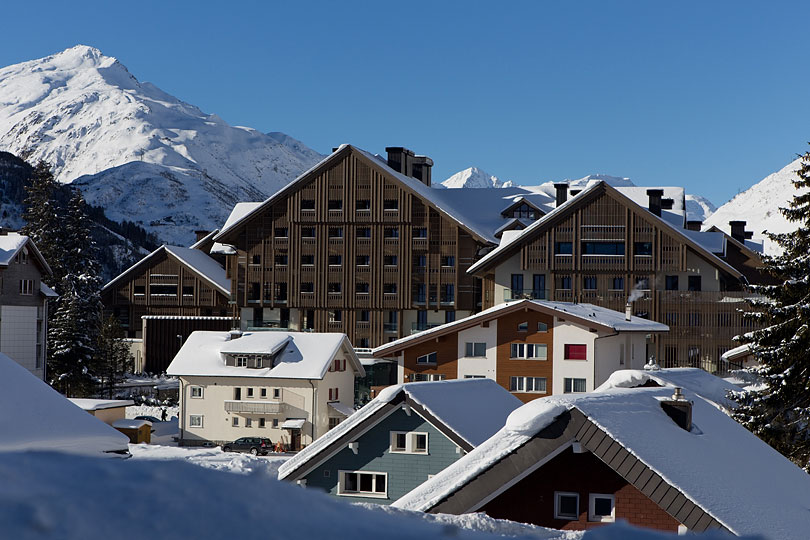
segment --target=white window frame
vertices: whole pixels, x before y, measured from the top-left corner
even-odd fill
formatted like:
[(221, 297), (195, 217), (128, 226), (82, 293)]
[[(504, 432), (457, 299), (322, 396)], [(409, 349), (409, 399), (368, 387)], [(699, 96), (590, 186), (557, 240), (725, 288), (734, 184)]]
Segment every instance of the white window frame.
[(252, 428), (252, 418), (248, 417), (246, 417), (245, 420), (245, 428)]
[[(388, 498), (387, 492), (388, 484), (388, 473), (384, 472), (370, 471), (339, 470), (338, 495), (342, 496), (372, 498), (378, 498), (383, 499)], [(381, 492), (379, 491), (359, 491), (360, 481), (359, 475), (364, 474), (373, 476), (372, 480), (373, 484), (372, 489), (376, 487), (377, 476), (380, 475), (385, 478), (385, 490)], [(347, 491), (345, 488), (346, 483), (345, 479), (347, 474), (358, 474), (357, 484), (358, 486), (358, 491)]]
[[(587, 392), (587, 378), (564, 378), (563, 383), (563, 387), (564, 393), (580, 393)], [(574, 390), (575, 381), (579, 380), (583, 381), (585, 389), (580, 391)], [(569, 390), (567, 389), (568, 381), (571, 381), (571, 389)]]
[[(416, 357), (416, 364), (419, 365), (433, 364), (437, 364), (437, 352), (433, 352)], [(432, 361), (431, 359), (432, 356)]]
[(276, 400), (280, 400), (281, 398), (281, 389), (279, 388), (274, 388), (273, 391), (273, 399)]
[[(521, 376), (512, 376), (510, 379), (510, 392), (517, 393), (523, 393), (548, 394), (548, 381), (547, 377)], [(535, 383), (537, 379), (541, 379), (545, 381), (545, 390), (540, 391), (535, 389)], [(528, 391), (528, 380), (532, 380), (533, 389)]]
[[(472, 358), (482, 358), (486, 357), (487, 346), (486, 342), (465, 342), (465, 357)], [(478, 350), (483, 354), (476, 354), (476, 349), (483, 348), (483, 351)]]
[(252, 387), (246, 387), (246, 398), (254, 398), (254, 388)]
[(33, 295), (33, 286), (34, 280), (28, 279), (21, 279), (20, 282), (20, 295), (27, 295), (25, 296)]
[(245, 356), (240, 356), (235, 358), (235, 366), (238, 367), (247, 367), (247, 357)]
[[(575, 521), (579, 519), (580, 506), (579, 502), (579, 493), (570, 492), (566, 492), (554, 491), (554, 515), (555, 519), (560, 519), (564, 520)], [(560, 498), (563, 496), (571, 496), (576, 497), (577, 505), (576, 515), (574, 516), (560, 514)]]
[(233, 417), (232, 418), (232, 427), (239, 427), (239, 417), (235, 416)]
[[(405, 454), (410, 454), (425, 455), (429, 454), (429, 437), (427, 432), (416, 432), (390, 431), (390, 442), (389, 453)], [(417, 449), (417, 437), (423, 435), (425, 438), (425, 446), (424, 450)], [(400, 447), (396, 445), (397, 437), (400, 435), (405, 435), (405, 447)]]
[(190, 398), (195, 399), (203, 399), (204, 397), (204, 391), (202, 386), (191, 386), (189, 387), (190, 391)]
[[(615, 522), (615, 496), (611, 494), (593, 493), (589, 493), (589, 501), (588, 522)], [(611, 511), (610, 515), (595, 515), (595, 498), (608, 499), (611, 501)]]
[[(189, 423), (188, 428), (204, 428), (204, 415), (189, 415)], [(195, 419), (200, 421), (197, 425), (195, 422)]]
[[(543, 343), (522, 343), (514, 342), (510, 344), (510, 359), (521, 359), (545, 361), (548, 361), (548, 345)], [(546, 351), (544, 357), (535, 356), (538, 349)], [(530, 348), (534, 352), (529, 353)]]

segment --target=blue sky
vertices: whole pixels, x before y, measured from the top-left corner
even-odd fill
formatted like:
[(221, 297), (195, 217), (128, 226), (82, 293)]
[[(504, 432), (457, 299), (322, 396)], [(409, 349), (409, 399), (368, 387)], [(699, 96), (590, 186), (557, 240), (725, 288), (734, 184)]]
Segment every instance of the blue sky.
[(38, 58), (83, 42), (119, 59), (137, 77), (234, 124), (288, 133), (324, 154), (345, 141), (382, 154), (385, 146), (405, 146), (435, 159), (434, 178), (440, 180), (470, 165), (524, 185), (600, 173), (630, 177), (639, 185), (682, 185), (719, 205), (782, 166), (807, 149), (810, 71), (803, 65), (809, 49), (800, 24), (804, 6), (798, 3), (710, 2), (283, 2), (185, 2), (179, 1), (77, 2), (18, 2), (3, 6), (3, 18), (20, 24), (6, 25), (0, 35), (0, 66)]

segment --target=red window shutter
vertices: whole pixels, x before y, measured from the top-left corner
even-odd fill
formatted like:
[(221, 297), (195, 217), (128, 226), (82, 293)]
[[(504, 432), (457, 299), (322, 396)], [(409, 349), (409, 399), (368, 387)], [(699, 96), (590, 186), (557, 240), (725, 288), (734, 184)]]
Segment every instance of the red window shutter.
[(334, 391), (335, 395), (335, 399), (336, 401), (339, 400), (338, 394), (339, 392), (339, 388), (335, 388)]
[(342, 364), (342, 371), (345, 371), (346, 369), (346, 359), (343, 359)]
[(565, 355), (565, 359), (576, 360), (587, 360), (587, 345), (583, 344), (565, 344), (564, 349)]
[(333, 400), (332, 395), (332, 390), (330, 387), (329, 392), (329, 401), (332, 401)]

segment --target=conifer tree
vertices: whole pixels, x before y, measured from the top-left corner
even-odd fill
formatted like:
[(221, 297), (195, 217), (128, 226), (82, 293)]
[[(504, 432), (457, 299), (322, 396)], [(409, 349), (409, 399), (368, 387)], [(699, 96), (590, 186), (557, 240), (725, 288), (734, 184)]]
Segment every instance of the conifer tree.
[(64, 291), (52, 319), (48, 334), (49, 359), (47, 371), (50, 385), (69, 397), (81, 397), (93, 395), (96, 389), (96, 381), (94, 377), (94, 336), (91, 332), (92, 320), (98, 317), (88, 312), (85, 303), (79, 296), (71, 281), (66, 276), (60, 288)]
[(792, 184), (801, 192), (794, 196), (788, 208), (780, 209), (787, 218), (800, 226), (795, 232), (768, 235), (784, 249), (783, 255), (765, 258), (765, 270), (779, 280), (778, 285), (752, 286), (753, 292), (761, 294), (765, 299), (752, 302), (756, 312), (750, 315), (758, 320), (763, 329), (743, 335), (743, 341), (749, 342), (761, 364), (748, 369), (764, 383), (758, 389), (736, 393), (735, 398), (741, 403), (734, 413), (735, 418), (766, 442), (810, 473), (810, 189), (810, 151), (802, 156), (800, 167)]
[(58, 288), (64, 276), (62, 261), (62, 223), (59, 218), (62, 213), (60, 206), (55, 197), (58, 187), (48, 164), (42, 161), (34, 167), (33, 174), (25, 188), (28, 195), (24, 202), (23, 218), (27, 224), (21, 229), (21, 233), (31, 238), (53, 271), (53, 276), (43, 276), (43, 281), (53, 288)]
[(94, 363), (101, 380), (101, 394), (110, 399), (114, 397), (114, 392), (116, 385), (122, 382), (125, 374), (132, 369), (132, 358), (128, 345), (122, 340), (123, 332), (117, 318), (109, 316), (102, 320), (95, 350), (96, 357)]

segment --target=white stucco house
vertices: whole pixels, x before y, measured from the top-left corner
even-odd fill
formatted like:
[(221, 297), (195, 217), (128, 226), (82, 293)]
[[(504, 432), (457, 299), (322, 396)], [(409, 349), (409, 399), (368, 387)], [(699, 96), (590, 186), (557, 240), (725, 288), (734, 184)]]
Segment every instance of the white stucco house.
[(354, 411), (355, 378), (366, 374), (345, 334), (266, 331), (244, 333), (238, 332), (197, 331), (191, 334), (169, 366), (167, 373), (180, 378), (180, 445), (220, 444), (243, 437), (269, 438), (275, 444), (280, 441), (286, 449), (297, 450), (321, 436)]

